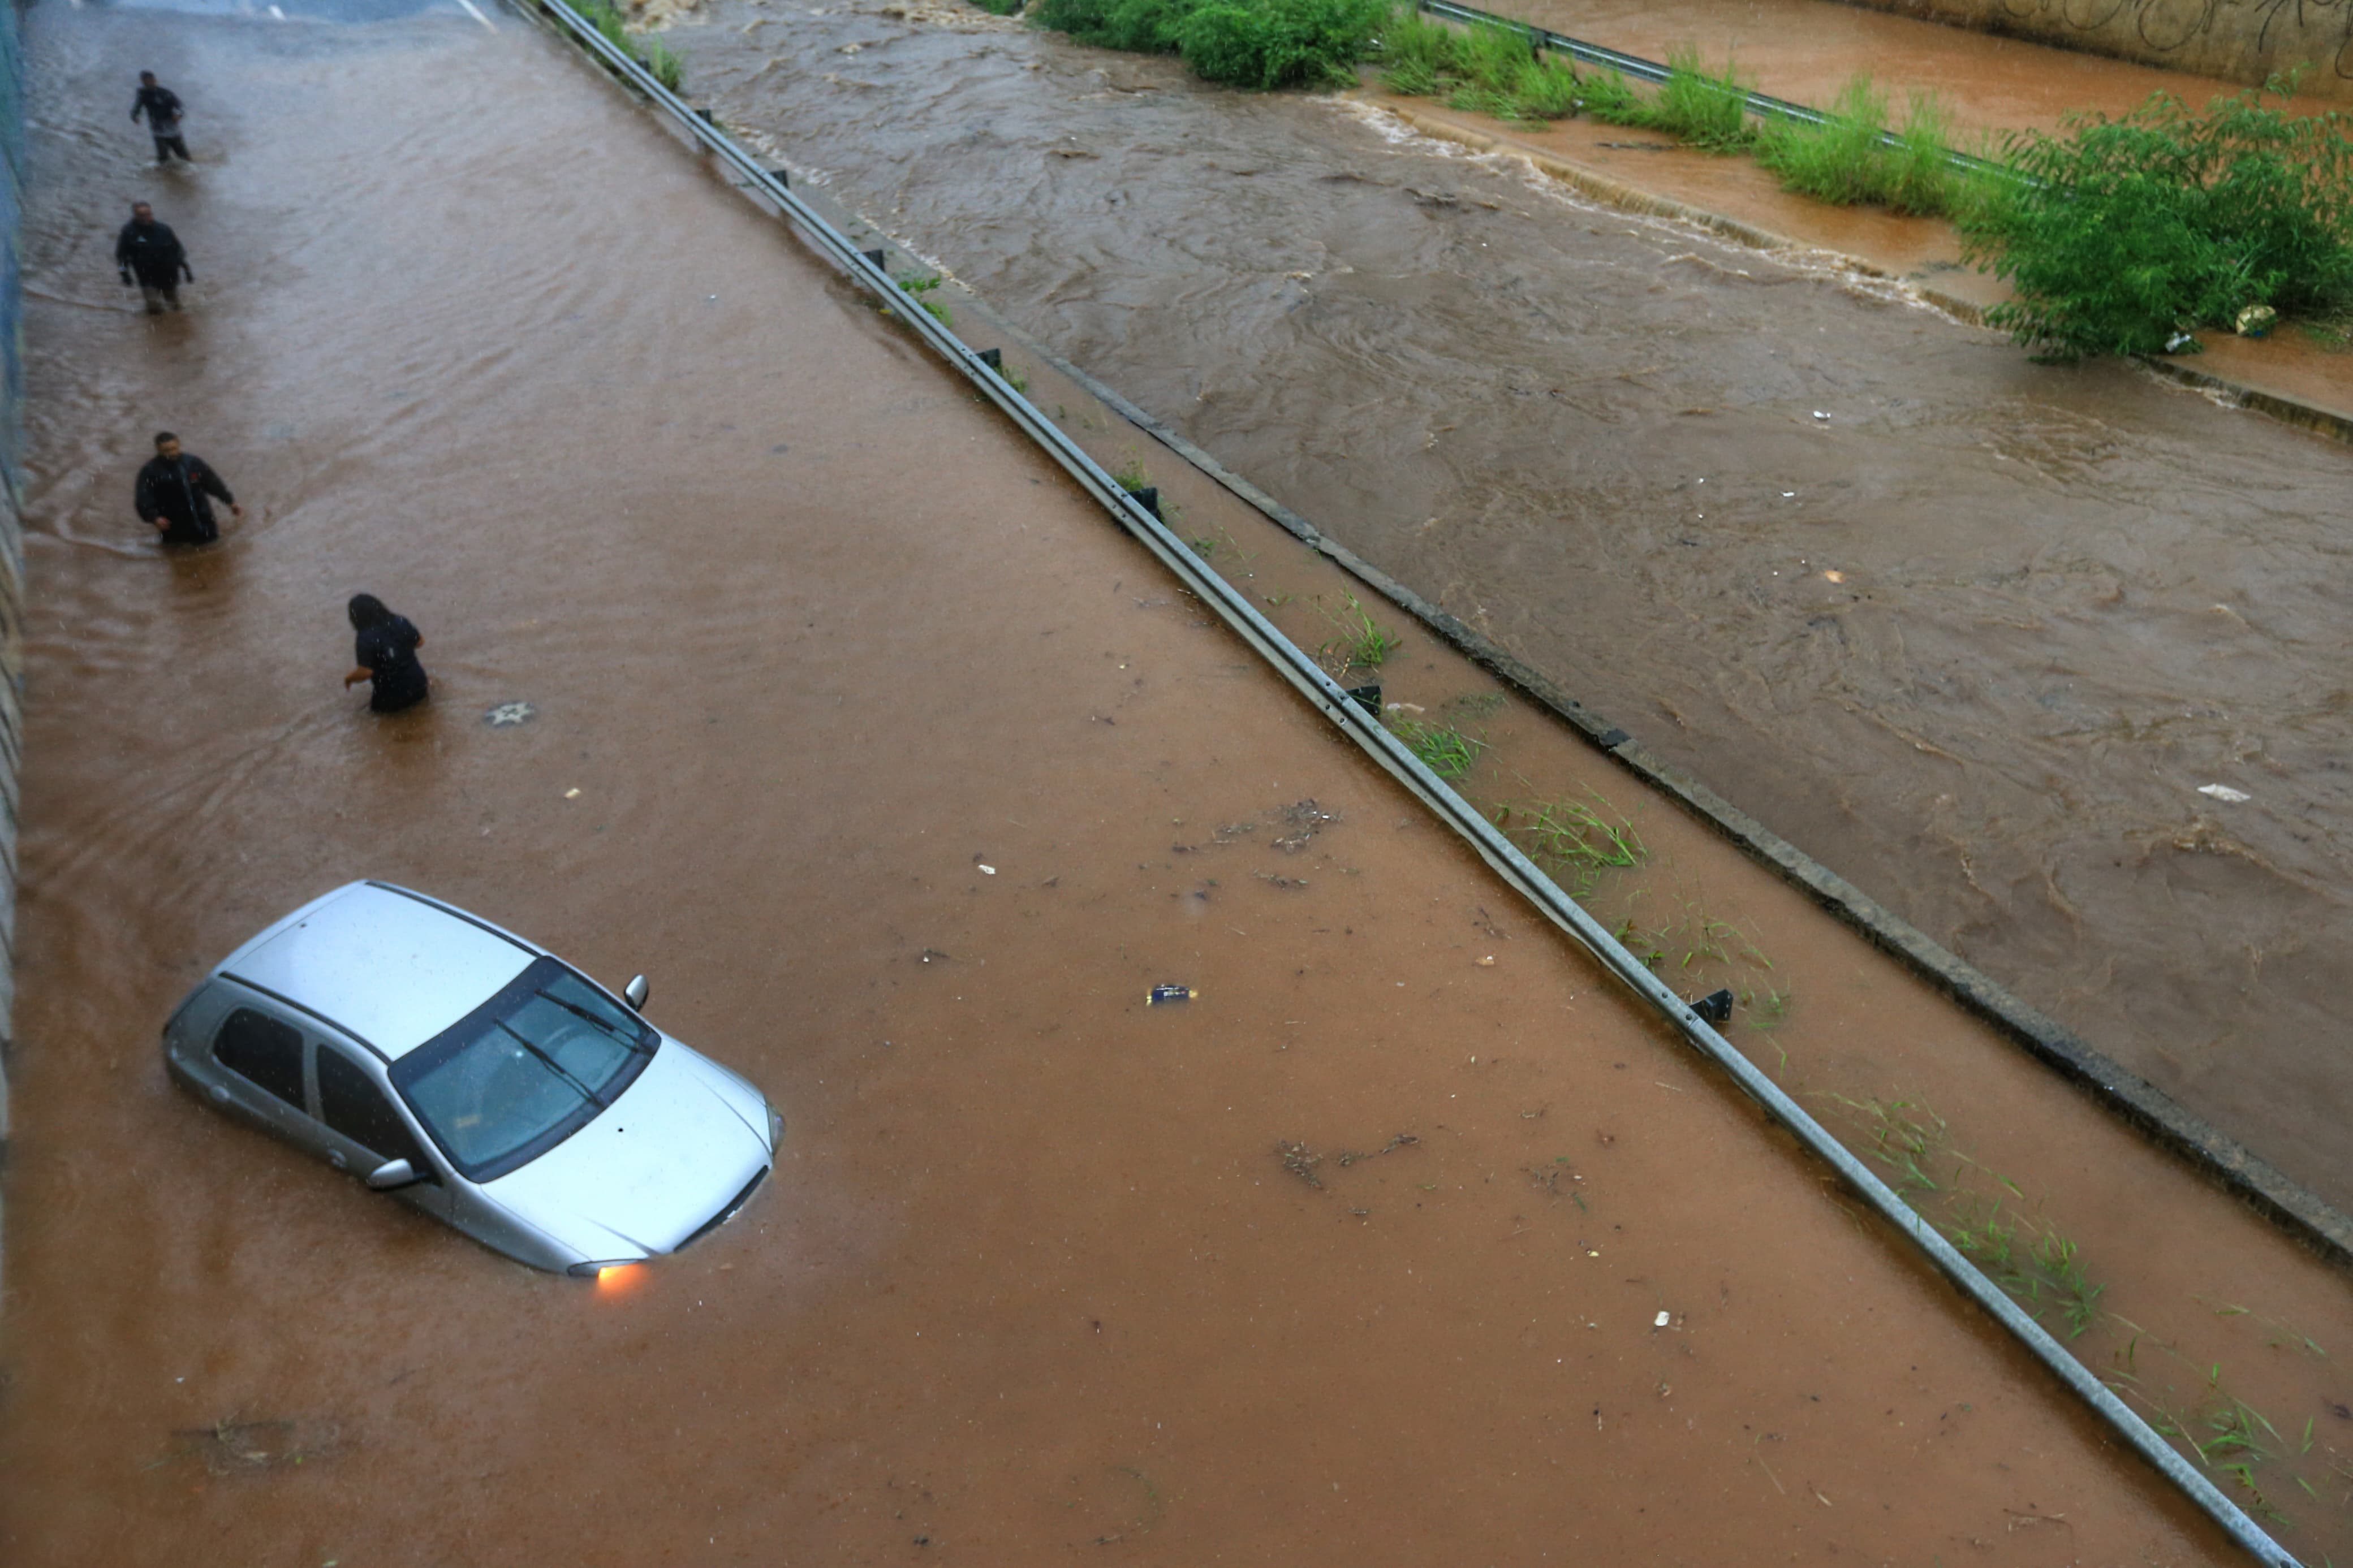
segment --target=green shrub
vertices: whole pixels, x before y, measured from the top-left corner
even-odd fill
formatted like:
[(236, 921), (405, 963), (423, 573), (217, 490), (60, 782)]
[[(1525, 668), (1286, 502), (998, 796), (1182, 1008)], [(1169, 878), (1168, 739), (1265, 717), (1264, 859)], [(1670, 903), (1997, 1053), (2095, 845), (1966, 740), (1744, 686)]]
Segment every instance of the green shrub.
[(1018, 14), (1022, 8), (1026, 0), (973, 0), (974, 4), (983, 10), (1000, 16), (1008, 16)]
[(2120, 119), (2087, 114), (2068, 117), (2061, 135), (2030, 132), (2011, 138), (2005, 153), (2019, 180), (1960, 215), (1971, 258), (2011, 285), (2014, 298), (1988, 314), (2023, 345), (2053, 358), (2161, 351), (2176, 330), (2228, 323), (2248, 305), (2267, 304), (2284, 313), (2327, 315), (2353, 308), (2353, 123), (2342, 110), (2297, 119), (2264, 100), (2285, 95), (2291, 84), (2275, 79), (2264, 87), (2212, 101), (2201, 115), (2163, 92)]
[(1207, 79), (1246, 89), (1269, 89), (1328, 82), (1354, 85), (1354, 65), (1369, 52), (1374, 34), (1389, 11), (1386, 0), (1211, 0), (1193, 10), (1177, 28), (1179, 52), (1195, 72)]
[(1205, 79), (1248, 89), (1264, 89), (1330, 82), (1353, 82), (1355, 63), (1372, 52), (1375, 35), (1390, 17), (1393, 0), (1040, 0), (1031, 14), (1036, 23), (1089, 45), (1143, 53), (1177, 53)]

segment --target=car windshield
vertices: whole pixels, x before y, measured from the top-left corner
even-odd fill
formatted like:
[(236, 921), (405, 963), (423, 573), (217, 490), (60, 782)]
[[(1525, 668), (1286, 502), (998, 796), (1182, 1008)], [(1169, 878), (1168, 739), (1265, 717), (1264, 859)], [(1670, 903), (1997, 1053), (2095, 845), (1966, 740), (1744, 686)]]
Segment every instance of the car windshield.
[(474, 1013), (396, 1063), (392, 1079), (437, 1143), (468, 1179), (486, 1182), (514, 1169), (560, 1142), (613, 1102), (642, 1069), (659, 1040), (658, 1033), (557, 960), (542, 957)]

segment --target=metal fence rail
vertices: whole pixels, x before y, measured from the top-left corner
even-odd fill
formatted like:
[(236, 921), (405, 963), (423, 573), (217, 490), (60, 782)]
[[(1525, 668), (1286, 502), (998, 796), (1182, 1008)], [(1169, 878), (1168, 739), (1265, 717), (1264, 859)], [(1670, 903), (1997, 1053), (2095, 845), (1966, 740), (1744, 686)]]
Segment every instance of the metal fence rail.
[[(1578, 63), (1612, 70), (1627, 78), (1656, 85), (1666, 81), (1672, 68), (1620, 51), (1558, 34), (1531, 23), (1490, 13), (1448, 0), (1415, 0), (1419, 12), (1468, 26), (1495, 26), (1526, 34), (1533, 47), (1567, 55)], [(1754, 91), (1741, 92), (1745, 111), (1762, 120), (1775, 120), (1817, 127), (1830, 123), (1832, 117), (1810, 107)], [(1964, 172), (2016, 179), (2003, 164), (1947, 149), (1945, 155), (1952, 166)], [(1891, 132), (1881, 132), (1883, 145), (1900, 146), (1902, 138)]]
[[(2296, 1561), (1899, 1196), (1554, 882), (1476, 809), (1431, 772), (1403, 742), (1063, 432), (1002, 378), (993, 364), (924, 311), (881, 264), (881, 252), (863, 251), (791, 191), (784, 176), (753, 157), (710, 116), (691, 107), (561, 0), (526, 0), (782, 212), (817, 248), (879, 300), (1054, 460), (1277, 673), (1475, 850), (1497, 875), (1650, 1006), (1809, 1149), (2086, 1405), (2126, 1443), (2266, 1568), (2300, 1568)], [(1442, 0), (1424, 0), (1425, 5), (1484, 16)]]

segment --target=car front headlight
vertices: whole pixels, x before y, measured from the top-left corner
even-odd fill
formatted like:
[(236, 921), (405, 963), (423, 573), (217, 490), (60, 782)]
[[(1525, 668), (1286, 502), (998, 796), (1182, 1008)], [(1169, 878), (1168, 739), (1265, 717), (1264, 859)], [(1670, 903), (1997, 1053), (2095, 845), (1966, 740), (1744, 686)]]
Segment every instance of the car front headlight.
[(565, 1272), (574, 1278), (603, 1279), (607, 1273), (634, 1268), (645, 1260), (641, 1258), (599, 1261), (585, 1261), (570, 1266)]
[(771, 1104), (767, 1109), (767, 1112), (770, 1138), (770, 1148), (772, 1154), (781, 1144), (785, 1131), (785, 1121), (780, 1113)]

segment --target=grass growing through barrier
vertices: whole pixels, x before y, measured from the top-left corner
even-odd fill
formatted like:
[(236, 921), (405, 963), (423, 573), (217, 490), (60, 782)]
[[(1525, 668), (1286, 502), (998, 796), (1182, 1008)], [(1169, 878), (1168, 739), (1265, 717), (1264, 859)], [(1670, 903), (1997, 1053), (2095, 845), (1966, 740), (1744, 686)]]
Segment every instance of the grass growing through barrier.
[(1386, 727), (1409, 748), (1440, 779), (1451, 782), (1467, 775), (1488, 743), (1450, 724), (1427, 722), (1398, 715), (1388, 715), (1384, 721)]
[(953, 326), (953, 315), (946, 303), (931, 296), (942, 284), (943, 279), (936, 274), (928, 276), (913, 275), (901, 277), (896, 279), (901, 289), (913, 298), (918, 306), (944, 325)]
[(1630, 869), (1641, 863), (1648, 853), (1638, 834), (1622, 816), (1612, 821), (1606, 801), (1596, 795), (1588, 801), (1571, 797), (1502, 806), (1497, 814), (1497, 826), (1525, 852), (1577, 900), (1588, 897), (1608, 871)]
[[(2078, 1244), (2046, 1220), (2015, 1206), (2024, 1194), (2016, 1184), (1951, 1150), (1948, 1125), (1926, 1104), (1915, 1100), (1854, 1100), (1832, 1094), (1847, 1122), (1869, 1141), (1863, 1153), (1887, 1170), (1889, 1183), (1910, 1205), (1925, 1214), (1957, 1248), (2039, 1321), (2055, 1312), (2071, 1341), (2079, 1338), (2099, 1320), (2104, 1285), (2091, 1280), (2083, 1268)], [(1968, 1185), (1973, 1174), (2002, 1189), (1989, 1195)]]
[(1317, 602), (1319, 609), (1337, 629), (1337, 635), (1319, 646), (1319, 655), (1335, 674), (1342, 677), (1354, 670), (1377, 670), (1402, 643), (1402, 638), (1373, 619), (1355, 595), (1345, 595), (1345, 608), (1335, 612)]
[(1862, 74), (1847, 83), (1819, 126), (1782, 121), (1760, 129), (1757, 158), (1788, 190), (1835, 205), (1877, 205), (1899, 214), (1954, 216), (1978, 194), (1972, 179), (1955, 168), (1947, 154), (1955, 137), (1949, 112), (1934, 95), (1914, 94), (1905, 123), (1890, 142), (1891, 115), (1887, 98)]
[(1888, 100), (1862, 75), (1849, 82), (1819, 127), (1796, 121), (1752, 122), (1745, 110), (1748, 85), (1729, 58), (1720, 71), (1708, 69), (1694, 46), (1670, 51), (1668, 80), (1651, 92), (1640, 92), (1615, 70), (1575, 69), (1565, 58), (1540, 51), (1536, 32), (1494, 22), (1455, 27), (1409, 10), (1388, 23), (1379, 37), (1384, 84), (1395, 93), (1443, 99), (1451, 107), (1523, 122), (1543, 122), (1583, 113), (1598, 121), (1666, 134), (1715, 153), (1753, 153), (1791, 191), (1838, 205), (1880, 205), (1905, 214), (1951, 215), (1974, 195), (1974, 188), (1947, 157), (1953, 132), (1949, 113), (1934, 95), (1915, 95), (1893, 143)]
[(574, 9), (610, 43), (636, 59), (668, 90), (677, 93), (683, 84), (683, 64), (659, 39), (628, 31), (624, 13), (607, 0), (573, 0)]

